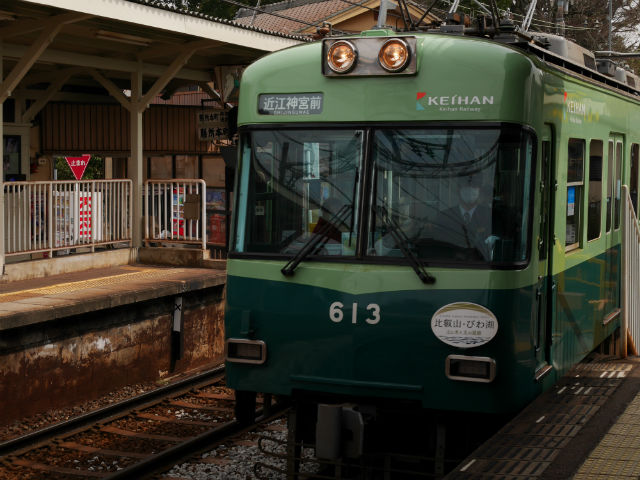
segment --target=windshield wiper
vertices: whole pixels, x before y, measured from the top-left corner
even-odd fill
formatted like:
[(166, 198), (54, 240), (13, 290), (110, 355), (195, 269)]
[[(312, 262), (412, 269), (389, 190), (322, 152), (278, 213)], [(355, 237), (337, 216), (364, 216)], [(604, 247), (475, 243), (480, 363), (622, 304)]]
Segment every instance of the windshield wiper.
[(334, 226), (344, 222), (346, 216), (352, 209), (351, 205), (345, 204), (316, 232), (306, 241), (296, 255), (281, 269), (281, 273), (286, 276), (290, 276), (294, 274), (296, 267), (311, 253), (321, 248), (328, 239), (328, 234), (336, 227)]
[(410, 241), (406, 234), (393, 218), (388, 213), (387, 209), (383, 206), (378, 206), (378, 213), (388, 230), (396, 244), (408, 261), (422, 282), (426, 284), (432, 284), (437, 280), (427, 272), (422, 263), (408, 247)]

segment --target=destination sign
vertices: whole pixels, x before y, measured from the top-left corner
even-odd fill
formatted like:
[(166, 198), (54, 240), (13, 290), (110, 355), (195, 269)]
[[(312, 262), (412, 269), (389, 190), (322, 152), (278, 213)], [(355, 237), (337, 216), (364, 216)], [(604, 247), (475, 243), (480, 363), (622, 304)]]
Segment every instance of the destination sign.
[(304, 94), (260, 94), (258, 104), (258, 113), (264, 115), (316, 115), (322, 113), (323, 105), (323, 93), (306, 93)]

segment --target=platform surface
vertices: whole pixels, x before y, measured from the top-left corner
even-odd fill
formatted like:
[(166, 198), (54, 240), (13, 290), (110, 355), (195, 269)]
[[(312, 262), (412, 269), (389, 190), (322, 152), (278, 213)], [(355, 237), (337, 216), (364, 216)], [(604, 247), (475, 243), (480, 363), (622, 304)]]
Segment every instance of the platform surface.
[(158, 298), (221, 285), (226, 282), (226, 272), (218, 269), (140, 265), (125, 265), (114, 267), (96, 269), (22, 281), (0, 284), (0, 331), (27, 326), (37, 323)]
[(537, 399), (462, 462), (444, 478), (448, 480), (473, 479), (536, 479), (615, 480), (640, 478), (640, 357), (622, 359), (601, 356), (592, 358), (591, 362), (577, 365), (554, 386)]

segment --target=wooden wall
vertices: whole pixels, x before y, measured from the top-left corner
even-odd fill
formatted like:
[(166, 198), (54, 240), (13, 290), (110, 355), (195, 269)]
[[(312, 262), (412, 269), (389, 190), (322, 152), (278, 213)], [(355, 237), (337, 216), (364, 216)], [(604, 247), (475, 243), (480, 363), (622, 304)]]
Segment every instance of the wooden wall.
[[(49, 103), (41, 112), (41, 152), (47, 154), (76, 154), (87, 153), (112, 156), (129, 156), (130, 148), (130, 113), (119, 105), (101, 104), (93, 104)], [(197, 126), (197, 113), (201, 107), (152, 105), (143, 115), (143, 146), (145, 154), (195, 154), (208, 152), (211, 143), (199, 140)]]

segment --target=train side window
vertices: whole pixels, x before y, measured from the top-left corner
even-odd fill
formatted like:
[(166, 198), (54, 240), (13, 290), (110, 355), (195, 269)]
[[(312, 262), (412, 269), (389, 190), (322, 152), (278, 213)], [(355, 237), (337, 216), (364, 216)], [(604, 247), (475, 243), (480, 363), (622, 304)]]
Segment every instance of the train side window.
[(579, 248), (582, 228), (582, 215), (581, 208), (584, 191), (584, 171), (585, 141), (581, 139), (569, 139), (568, 146), (567, 194), (566, 225), (565, 250), (567, 251)]
[(631, 167), (630, 190), (630, 194), (633, 207), (637, 217), (638, 188), (639, 162), (640, 145), (636, 144), (632, 144), (631, 149)]
[(615, 176), (614, 191), (615, 195), (614, 208), (614, 229), (617, 230), (620, 228), (621, 206), (621, 170), (623, 151), (623, 146), (622, 142), (617, 142), (616, 145), (615, 168)]
[(603, 147), (603, 142), (599, 140), (593, 140), (590, 142), (589, 155), (589, 167), (588, 202), (587, 225), (587, 241), (599, 238), (601, 233), (601, 214), (602, 192), (602, 169)]
[(606, 231), (607, 233), (611, 231), (612, 219), (612, 187), (613, 181), (614, 151), (614, 144), (611, 139), (608, 143), (607, 170), (606, 209)]

